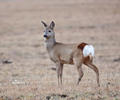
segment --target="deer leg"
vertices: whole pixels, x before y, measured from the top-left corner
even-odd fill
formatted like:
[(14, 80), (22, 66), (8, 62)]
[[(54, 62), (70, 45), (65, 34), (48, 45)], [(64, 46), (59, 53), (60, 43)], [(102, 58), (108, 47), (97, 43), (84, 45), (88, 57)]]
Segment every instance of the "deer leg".
[(62, 85), (62, 80), (63, 68), (63, 64), (60, 64), (60, 82)]
[(59, 66), (56, 66), (57, 75), (58, 81), (58, 86), (59, 84)]
[(73, 58), (74, 62), (74, 63), (77, 68), (77, 69), (79, 76), (77, 83), (77, 85), (78, 85), (82, 78), (84, 74), (82, 68), (82, 56), (76, 56)]
[(80, 64), (78, 67), (77, 65), (77, 70), (79, 74), (79, 76), (78, 80), (77, 85), (79, 85), (79, 83), (81, 80), (84, 74), (82, 68), (82, 66)]
[(62, 76), (63, 68), (63, 64), (59, 63), (56, 64), (57, 72), (58, 83), (59, 84), (57, 85), (62, 84)]
[(85, 66), (86, 64), (89, 68), (94, 69), (92, 70), (96, 73), (97, 79), (96, 78), (98, 86), (99, 87), (100, 87), (99, 76), (99, 71), (97, 67), (93, 64), (90, 62), (89, 63), (85, 63)]

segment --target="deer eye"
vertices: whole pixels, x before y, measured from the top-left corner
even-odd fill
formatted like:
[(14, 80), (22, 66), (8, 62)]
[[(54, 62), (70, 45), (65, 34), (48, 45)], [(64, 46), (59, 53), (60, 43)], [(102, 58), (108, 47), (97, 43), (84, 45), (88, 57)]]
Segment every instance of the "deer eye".
[(47, 31), (50, 32), (51, 32), (51, 30)]

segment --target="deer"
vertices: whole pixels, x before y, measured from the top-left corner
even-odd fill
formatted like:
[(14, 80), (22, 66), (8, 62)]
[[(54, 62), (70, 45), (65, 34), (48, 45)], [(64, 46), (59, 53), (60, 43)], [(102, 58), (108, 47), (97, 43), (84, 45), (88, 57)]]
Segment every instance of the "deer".
[(57, 42), (56, 42), (54, 29), (55, 25), (55, 22), (53, 21), (48, 25), (43, 21), (40, 22), (43, 24), (45, 28), (43, 37), (45, 38), (45, 43), (48, 54), (50, 59), (55, 63), (56, 67), (57, 77), (58, 81), (58, 85), (61, 84), (62, 86), (62, 82), (63, 66), (64, 64), (68, 64), (75, 65), (77, 69), (79, 77), (78, 78), (77, 85), (78, 85), (82, 78), (84, 74), (83, 72), (82, 65), (83, 64), (87, 66), (93, 70), (96, 74), (96, 76), (97, 86), (100, 87), (99, 76), (99, 71), (97, 67), (93, 63), (94, 51), (95, 53), (93, 45), (91, 45), (87, 43), (83, 42), (79, 43), (68, 44)]

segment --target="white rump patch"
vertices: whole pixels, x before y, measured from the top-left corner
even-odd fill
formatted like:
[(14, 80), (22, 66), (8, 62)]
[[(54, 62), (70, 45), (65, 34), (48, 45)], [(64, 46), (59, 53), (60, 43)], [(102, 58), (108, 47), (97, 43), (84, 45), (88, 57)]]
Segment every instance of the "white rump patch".
[(83, 53), (84, 57), (89, 56), (89, 55), (94, 56), (94, 47), (91, 45), (86, 45), (83, 50)]

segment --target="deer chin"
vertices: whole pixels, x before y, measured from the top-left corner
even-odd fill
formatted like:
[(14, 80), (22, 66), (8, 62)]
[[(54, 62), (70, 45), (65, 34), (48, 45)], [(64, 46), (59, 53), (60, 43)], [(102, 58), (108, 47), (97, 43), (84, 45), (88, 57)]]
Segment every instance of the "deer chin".
[(51, 37), (45, 37), (44, 40), (47, 40)]

